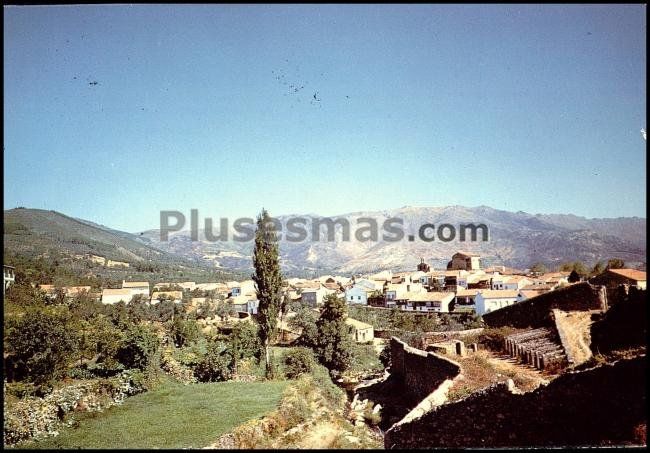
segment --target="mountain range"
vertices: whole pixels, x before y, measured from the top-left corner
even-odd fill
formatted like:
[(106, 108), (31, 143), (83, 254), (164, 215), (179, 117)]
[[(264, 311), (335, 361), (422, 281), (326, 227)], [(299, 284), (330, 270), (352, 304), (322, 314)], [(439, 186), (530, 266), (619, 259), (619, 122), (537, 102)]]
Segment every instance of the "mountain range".
[[(481, 254), (485, 265), (503, 265), (519, 268), (529, 267), (538, 261), (552, 266), (563, 262), (580, 260), (591, 265), (601, 259), (620, 258), (630, 265), (644, 266), (646, 258), (646, 218), (622, 218), (590, 219), (572, 215), (546, 215), (503, 211), (484, 206), (472, 208), (460, 206), (443, 207), (411, 207), (382, 211), (355, 212), (328, 218), (333, 220), (344, 219), (350, 226), (350, 241), (343, 241), (343, 226), (336, 225), (334, 241), (325, 241), (325, 231), (321, 232), (320, 241), (291, 242), (282, 237), (280, 241), (281, 264), (285, 271), (315, 273), (328, 271), (346, 273), (360, 273), (388, 269), (414, 269), (422, 258), (434, 268), (445, 268), (452, 254), (460, 250)], [(252, 242), (210, 242), (205, 239), (205, 230), (199, 230), (199, 241), (192, 241), (188, 231), (173, 232), (165, 243), (160, 240), (160, 230), (149, 230), (142, 235), (142, 239), (148, 239), (153, 246), (177, 255), (211, 261), (218, 266), (251, 269)], [(488, 229), (488, 241), (460, 242), (458, 233), (455, 240), (444, 242), (435, 237), (433, 241), (426, 242), (418, 238), (418, 228), (425, 224), (451, 224), (458, 230), (462, 224), (485, 224)], [(358, 218), (375, 218), (380, 228), (378, 241), (360, 242), (353, 239)], [(381, 241), (383, 221), (390, 218), (403, 219), (405, 239), (399, 242)], [(307, 219), (306, 231), (311, 232), (312, 221), (323, 217), (302, 216)], [(296, 216), (277, 216), (285, 232), (287, 220)], [(413, 242), (407, 241), (410, 233), (416, 238)], [(219, 235), (219, 229), (215, 228), (212, 234)], [(213, 225), (219, 225), (218, 219), (213, 219)]]
[[(329, 219), (337, 222), (333, 241), (326, 241), (326, 230), (323, 226), (318, 241), (291, 242), (282, 233), (279, 243), (281, 265), (286, 275), (304, 276), (328, 273), (358, 274), (386, 269), (401, 270), (415, 269), (421, 258), (438, 270), (444, 268), (452, 255), (459, 250), (481, 254), (483, 265), (502, 265), (523, 269), (539, 261), (551, 266), (565, 262), (580, 260), (591, 266), (600, 259), (621, 258), (630, 266), (646, 268), (646, 219), (636, 217), (592, 219), (571, 215), (515, 213), (483, 206), (476, 207), (448, 206), (444, 207), (410, 207), (381, 211), (355, 212), (332, 217), (304, 216), (306, 229), (310, 240), (313, 222)], [(122, 232), (86, 220), (72, 218), (53, 211), (18, 208), (4, 212), (4, 230), (5, 248), (17, 253), (29, 253), (51, 247), (76, 253), (92, 253), (116, 260), (131, 262), (145, 261), (189, 264), (204, 267), (208, 265), (217, 269), (250, 272), (252, 268), (252, 241), (240, 242), (233, 240), (233, 231), (229, 232), (229, 240), (213, 242), (206, 240), (205, 230), (199, 229), (199, 241), (193, 241), (188, 230), (170, 233), (168, 241), (161, 241), (159, 228), (139, 233)], [(459, 230), (462, 224), (486, 225), (488, 231), (487, 240), (470, 241), (460, 242), (458, 233), (454, 240), (446, 242), (432, 230), (427, 230), (427, 237), (435, 236), (430, 243), (419, 238), (417, 229), (426, 224), (448, 224)], [(375, 218), (379, 228), (377, 241), (362, 242), (354, 239), (359, 218)], [(402, 219), (405, 238), (398, 242), (383, 240), (383, 222), (388, 219)], [(277, 216), (285, 232), (287, 221), (295, 216)], [(345, 221), (350, 225), (350, 240), (344, 240)], [(216, 227), (211, 233), (217, 235), (221, 232)], [(409, 241), (408, 236), (413, 234), (415, 241)], [(213, 224), (219, 225), (219, 219), (214, 219)]]

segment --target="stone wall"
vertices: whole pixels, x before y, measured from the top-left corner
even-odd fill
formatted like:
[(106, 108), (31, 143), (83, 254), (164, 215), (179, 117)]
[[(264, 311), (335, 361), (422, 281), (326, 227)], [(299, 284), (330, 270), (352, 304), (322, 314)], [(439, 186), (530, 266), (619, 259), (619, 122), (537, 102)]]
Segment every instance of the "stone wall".
[(454, 403), (439, 406), (421, 417), (410, 422), (396, 424), (385, 433), (385, 448), (447, 448), (567, 446), (636, 445), (644, 442), (639, 433), (645, 432), (646, 414), (646, 384), (645, 357), (638, 357), (583, 371), (568, 373), (557, 378), (547, 385), (528, 393), (516, 393), (513, 385), (498, 384)]
[(4, 422), (3, 439), (5, 447), (34, 437), (39, 438), (57, 434), (59, 429), (66, 414), (72, 411), (99, 411), (116, 404), (120, 404), (129, 396), (145, 391), (142, 381), (133, 370), (125, 370), (119, 376), (111, 378), (88, 380), (69, 385), (56, 390), (42, 398), (34, 397), (27, 397), (10, 404), (4, 399)]
[(510, 326), (519, 328), (552, 326), (555, 322), (551, 312), (553, 308), (565, 311), (607, 310), (607, 295), (604, 287), (591, 285), (587, 282), (572, 284), (567, 287), (552, 291), (495, 311), (483, 315), (483, 320), (487, 326), (492, 327)]
[(630, 287), (627, 293), (620, 292), (615, 304), (591, 326), (591, 348), (593, 352), (607, 353), (615, 350), (639, 347), (647, 344), (647, 304), (646, 291)]
[(445, 380), (455, 378), (460, 372), (460, 367), (457, 363), (433, 353), (420, 350), (411, 347), (396, 337), (392, 337), (390, 342), (391, 354), (391, 361), (390, 374), (403, 381), (405, 391), (415, 398), (423, 399), (437, 389)]

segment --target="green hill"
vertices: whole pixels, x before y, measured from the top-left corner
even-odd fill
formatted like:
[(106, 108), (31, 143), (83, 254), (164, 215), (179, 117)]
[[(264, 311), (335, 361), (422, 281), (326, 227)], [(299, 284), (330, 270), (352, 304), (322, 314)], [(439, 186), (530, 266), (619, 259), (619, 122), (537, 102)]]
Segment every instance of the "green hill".
[(35, 209), (16, 208), (4, 212), (4, 244), (5, 248), (17, 253), (35, 256), (50, 252), (58, 252), (74, 254), (93, 254), (113, 260), (132, 263), (149, 261), (181, 264), (184, 260), (157, 249), (139, 240), (133, 235), (104, 228), (72, 218), (58, 212)]
[[(111, 229), (83, 220), (73, 218), (55, 211), (21, 208), (4, 211), (4, 262), (16, 263), (16, 258), (24, 258), (30, 260), (42, 260), (64, 266), (68, 270), (66, 274), (79, 276), (93, 274), (98, 277), (118, 279), (123, 278), (156, 278), (194, 279), (198, 281), (211, 281), (228, 279), (234, 276), (228, 272), (217, 271), (206, 263), (202, 263), (161, 250), (149, 244), (149, 239), (142, 239), (135, 235)], [(79, 256), (95, 255), (111, 260), (129, 263), (129, 268), (108, 268)]]

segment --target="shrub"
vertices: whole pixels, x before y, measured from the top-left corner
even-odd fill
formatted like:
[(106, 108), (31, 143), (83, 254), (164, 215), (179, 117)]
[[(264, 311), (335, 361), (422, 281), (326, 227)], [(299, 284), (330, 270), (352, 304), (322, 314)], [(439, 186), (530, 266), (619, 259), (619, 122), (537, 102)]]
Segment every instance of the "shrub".
[(233, 327), (232, 332), (228, 337), (229, 343), (229, 348), (236, 361), (247, 358), (260, 358), (262, 354), (262, 346), (259, 338), (257, 325), (249, 322), (239, 322)]
[(351, 348), (352, 358), (350, 368), (346, 371), (354, 373), (362, 373), (377, 372), (383, 370), (381, 362), (379, 360), (378, 355), (373, 345), (369, 344), (365, 344), (353, 343)]
[(26, 312), (22, 318), (14, 321), (13, 325), (5, 333), (5, 342), (6, 350), (9, 354), (7, 370), (14, 380), (28, 379), (37, 384), (45, 383), (63, 376), (68, 366), (74, 359), (77, 340), (74, 330), (70, 328), (68, 317), (63, 313), (39, 310)]
[(117, 359), (127, 368), (134, 368), (144, 370), (148, 368), (158, 357), (160, 350), (160, 341), (157, 335), (146, 326), (136, 325), (128, 328), (124, 339), (120, 347), (117, 352)]
[(371, 425), (377, 425), (381, 422), (382, 418), (381, 419), (380, 411), (373, 411), (374, 407), (374, 402), (368, 401), (363, 411), (363, 416), (366, 422)]
[(204, 358), (196, 367), (194, 371), (196, 377), (199, 381), (204, 382), (224, 381), (232, 378), (234, 371), (235, 362), (233, 356), (224, 343), (220, 342), (213, 342), (208, 345), (207, 353)]
[(499, 351), (503, 349), (505, 344), (505, 338), (510, 335), (518, 331), (518, 329), (507, 326), (496, 328), (487, 328), (483, 330), (479, 336), (479, 342), (483, 345), (488, 349)]
[(296, 348), (288, 353), (285, 358), (285, 374), (288, 379), (295, 379), (303, 373), (309, 373), (312, 371), (315, 361), (312, 351), (306, 348)]
[(191, 320), (183, 320), (177, 318), (172, 325), (171, 332), (172, 337), (177, 347), (182, 347), (190, 343), (197, 341), (201, 338), (201, 333), (196, 322)]
[(38, 392), (38, 387), (31, 383), (15, 382), (5, 384), (5, 393), (8, 397), (8, 395), (14, 396), (20, 399), (31, 396), (36, 396)]

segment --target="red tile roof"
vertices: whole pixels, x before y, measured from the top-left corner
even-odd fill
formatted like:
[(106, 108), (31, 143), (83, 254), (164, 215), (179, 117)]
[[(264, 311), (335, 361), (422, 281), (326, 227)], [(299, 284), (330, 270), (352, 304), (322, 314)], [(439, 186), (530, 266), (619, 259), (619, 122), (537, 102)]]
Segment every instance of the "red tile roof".
[(646, 281), (646, 272), (633, 269), (609, 269), (609, 271), (627, 278), (631, 280), (640, 281)]

